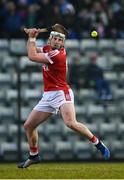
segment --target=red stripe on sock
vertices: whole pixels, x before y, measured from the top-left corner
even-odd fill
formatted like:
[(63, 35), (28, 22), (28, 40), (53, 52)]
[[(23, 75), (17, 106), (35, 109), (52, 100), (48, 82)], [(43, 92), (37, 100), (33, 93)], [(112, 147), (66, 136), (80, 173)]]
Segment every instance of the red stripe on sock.
[(94, 143), (97, 141), (97, 137), (95, 136), (94, 135), (91, 139), (91, 142)]
[(38, 152), (38, 147), (30, 147), (30, 151), (33, 153)]

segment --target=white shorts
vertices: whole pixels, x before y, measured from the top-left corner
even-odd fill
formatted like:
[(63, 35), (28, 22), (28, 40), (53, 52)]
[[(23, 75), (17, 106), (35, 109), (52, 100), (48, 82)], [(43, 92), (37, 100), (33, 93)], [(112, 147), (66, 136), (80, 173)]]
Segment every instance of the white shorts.
[(42, 98), (34, 108), (34, 110), (45, 112), (49, 112), (52, 113), (57, 114), (61, 105), (65, 103), (74, 103), (74, 97), (73, 92), (70, 88), (69, 90), (65, 92), (66, 91), (61, 90), (53, 91), (48, 91), (43, 93), (43, 97)]

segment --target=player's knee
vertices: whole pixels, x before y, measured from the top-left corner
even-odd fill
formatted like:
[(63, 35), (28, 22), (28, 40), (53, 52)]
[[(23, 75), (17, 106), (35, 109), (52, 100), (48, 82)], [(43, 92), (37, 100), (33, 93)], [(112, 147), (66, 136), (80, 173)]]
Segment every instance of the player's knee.
[(28, 133), (33, 133), (31, 132), (35, 129), (29, 122), (25, 122), (23, 126), (24, 126), (24, 130)]
[(28, 131), (29, 127), (28, 123), (25, 122), (23, 126), (24, 126), (25, 131)]

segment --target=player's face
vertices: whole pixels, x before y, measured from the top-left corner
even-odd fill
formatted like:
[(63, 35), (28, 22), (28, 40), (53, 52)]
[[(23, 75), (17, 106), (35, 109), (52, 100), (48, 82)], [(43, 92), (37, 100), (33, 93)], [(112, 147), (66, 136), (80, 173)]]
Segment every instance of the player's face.
[(64, 39), (62, 37), (56, 36), (52, 36), (50, 39), (50, 44), (53, 49), (58, 49), (64, 45)]

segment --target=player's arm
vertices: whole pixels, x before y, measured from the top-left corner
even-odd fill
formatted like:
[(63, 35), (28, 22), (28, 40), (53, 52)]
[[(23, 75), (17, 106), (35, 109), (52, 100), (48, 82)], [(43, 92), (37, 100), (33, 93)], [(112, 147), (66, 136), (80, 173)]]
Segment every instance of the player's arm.
[(36, 47), (37, 53), (39, 53), (43, 52), (42, 49), (43, 48)]
[(38, 52), (37, 51), (35, 39), (33, 39), (33, 42), (31, 38), (29, 38), (28, 41), (27, 46), (28, 56), (31, 61), (33, 61), (41, 63), (49, 63), (48, 59), (45, 57), (44, 53)]
[(41, 63), (49, 63), (48, 59), (47, 59), (43, 53), (37, 52), (39, 51), (36, 46), (36, 37), (37, 37), (39, 33), (37, 29), (33, 28), (34, 29), (28, 29), (28, 30), (26, 29), (25, 31), (28, 35), (27, 50), (29, 59), (32, 61), (38, 62)]

